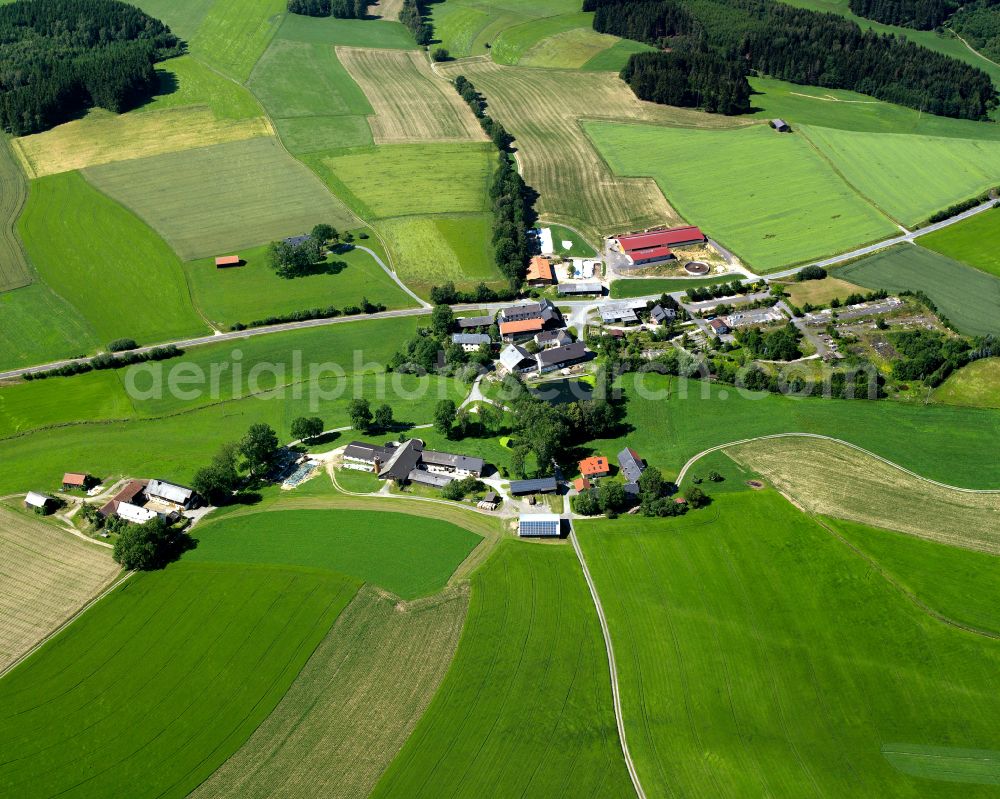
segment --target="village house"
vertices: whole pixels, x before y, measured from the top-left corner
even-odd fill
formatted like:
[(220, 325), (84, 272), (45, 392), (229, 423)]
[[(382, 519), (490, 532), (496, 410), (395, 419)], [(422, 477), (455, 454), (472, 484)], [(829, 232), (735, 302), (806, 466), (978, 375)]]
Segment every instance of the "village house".
[(610, 466), (607, 458), (603, 456), (592, 456), (580, 461), (579, 464), (579, 470), (584, 479), (607, 477), (610, 473)]
[(478, 351), (482, 345), (490, 345), (492, 340), (489, 335), (477, 333), (456, 333), (451, 336), (452, 343), (460, 346), (465, 352), (470, 353)]
[(650, 310), (650, 318), (652, 322), (658, 325), (668, 324), (676, 319), (677, 315), (676, 309), (662, 307), (659, 303)]
[(497, 364), (497, 372), (501, 376), (508, 374), (520, 374), (537, 369), (537, 362), (528, 351), (516, 344), (508, 344), (500, 354)]
[(567, 345), (572, 343), (572, 337), (565, 329), (555, 330), (543, 331), (535, 335), (534, 340), (537, 345), (542, 348), (558, 347)]
[(554, 270), (552, 265), (548, 258), (541, 256), (533, 256), (530, 261), (526, 276), (526, 282), (531, 286), (549, 285), (556, 282)]
[(536, 354), (537, 372), (541, 374), (574, 365), (587, 359), (591, 355), (583, 342), (575, 342), (564, 346), (560, 346), (542, 350)]
[(630, 448), (625, 448), (618, 454), (617, 458), (620, 470), (624, 476), (627, 483), (637, 484), (640, 477), (645, 468), (645, 464), (636, 451)]
[(343, 464), (345, 468), (372, 472), (381, 479), (403, 482), (409, 481), (441, 488), (453, 480), (471, 476), (479, 478), (485, 469), (485, 460), (476, 457), (424, 449), (424, 442), (420, 439), (410, 439), (400, 444), (390, 442), (385, 447), (360, 441), (351, 442), (345, 449), (343, 455)]
[(731, 329), (724, 319), (720, 317), (709, 320), (709, 324), (713, 331), (718, 335), (724, 335), (730, 333)]
[(120, 505), (124, 503), (142, 506), (146, 500), (144, 492), (148, 481), (140, 480), (130, 480), (116, 495), (103, 506), (98, 511), (101, 516), (105, 518), (116, 515)]
[(523, 304), (506, 307), (500, 311), (498, 319), (501, 336), (508, 341), (512, 341), (531, 338), (538, 332), (564, 326), (561, 314), (554, 304), (548, 300), (543, 300), (539, 302)]

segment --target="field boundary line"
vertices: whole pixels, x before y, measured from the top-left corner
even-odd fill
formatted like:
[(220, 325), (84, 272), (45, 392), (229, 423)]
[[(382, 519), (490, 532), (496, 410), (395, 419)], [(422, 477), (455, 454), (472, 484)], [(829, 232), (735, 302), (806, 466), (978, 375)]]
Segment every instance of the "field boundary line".
[(925, 477), (909, 469), (848, 441), (821, 434), (802, 432), (787, 432), (753, 437), (716, 445), (706, 449), (693, 456), (684, 464), (675, 481), (679, 485), (683, 480), (689, 470), (699, 460), (706, 455), (735, 446), (766, 440), (793, 437), (811, 438), (835, 442), (860, 452), (875, 459), (912, 477), (940, 488), (963, 493), (978, 494), (1000, 494), (1000, 489), (974, 489), (955, 486)]
[(33, 654), (55, 636), (67, 628), (98, 602), (122, 584), (137, 572), (131, 571), (116, 577), (99, 593), (93, 597), (68, 618), (24, 653), (0, 671), (0, 680)]
[(609, 629), (596, 586), (590, 573), (584, 555), (573, 530), (568, 535), (581, 567), (599, 619), (606, 647), (610, 676), (615, 716), (619, 739), (626, 767), (637, 796), (641, 799), (647, 799), (628, 747), (621, 705), (619, 685), (612, 641)]

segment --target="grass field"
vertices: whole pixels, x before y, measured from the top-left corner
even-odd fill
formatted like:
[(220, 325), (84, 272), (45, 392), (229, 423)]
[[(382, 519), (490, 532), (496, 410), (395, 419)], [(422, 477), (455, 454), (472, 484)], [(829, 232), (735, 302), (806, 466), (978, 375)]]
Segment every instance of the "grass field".
[(920, 238), (921, 246), (972, 266), (996, 277), (1000, 278), (1000, 212), (993, 211), (980, 214), (963, 221)]
[(466, 630), (446, 679), (415, 730), (371, 796), (376, 797), (409, 797), (453, 795), (623, 797), (632, 794), (615, 731), (605, 652), (597, 620), (575, 557), (570, 547), (528, 545), (507, 540), (473, 578)]
[(835, 270), (833, 276), (873, 289), (883, 289), (893, 292), (905, 290), (921, 290), (931, 298), (945, 316), (962, 332), (971, 335), (981, 335), (1000, 332), (1000, 322), (996, 310), (1000, 301), (1000, 279), (937, 253), (918, 247), (900, 245)]
[(169, 25), (174, 32), (183, 38), (189, 40), (196, 34), (200, 25), (211, 8), (217, 0), (138, 0), (135, 4), (147, 13)]
[(924, 221), (933, 213), (957, 202), (977, 195), (1000, 183), (1000, 141), (992, 141), (909, 135), (897, 136), (800, 126), (798, 130), (834, 167), (855, 190), (897, 221), (912, 227)]
[(230, 517), (198, 528), (199, 546), (187, 558), (193, 562), (264, 563), (325, 569), (370, 582), (405, 599), (428, 595), (440, 590), (457, 567), (481, 540), (478, 536), (454, 525), (431, 518), (350, 511), (297, 510), (250, 514)]
[(135, 413), (134, 408), (123, 388), (122, 379), (115, 370), (89, 372), (74, 379), (72, 385), (73, 403), (66, 402), (67, 385), (59, 380), (23, 382), (5, 386), (0, 394), (0, 438), (42, 427), (77, 421), (82, 418), (103, 419), (127, 419)]
[[(383, 303), (389, 308), (411, 307), (415, 304), (365, 251), (354, 250), (327, 258), (329, 271), (288, 279), (277, 276), (267, 263), (265, 246), (239, 253), (246, 264), (239, 268), (217, 269), (212, 258), (188, 262), (184, 266), (193, 300), (200, 312), (217, 324), (230, 325), (238, 321), (247, 322), (272, 315), (331, 305), (342, 307), (359, 304), (363, 297), (374, 303)], [(363, 244), (381, 250), (375, 239), (369, 239)]]
[(248, 84), (264, 105), (276, 126), (284, 144), (295, 154), (331, 148), (369, 144), (373, 141), (366, 117), (374, 112), (362, 91), (339, 61), (333, 46), (300, 42), (278, 38), (274, 40), (255, 67)]
[(419, 603), (398, 606), (366, 585), (344, 611), (273, 712), (252, 735), (248, 742), (192, 795), (192, 799), (264, 799), (271, 796), (302, 797), (322, 796), (344, 799), (367, 795), (419, 720), (444, 677), (459, 641), (468, 604), (468, 592), (454, 592)]
[(28, 198), (28, 182), (11, 149), (8, 137), (0, 135), (0, 292), (28, 285), (32, 282), (32, 273), (17, 233), (17, 220)]
[[(542, 68), (581, 68), (599, 58), (610, 49), (622, 41), (616, 37), (594, 31), (588, 18), (586, 27), (576, 27), (553, 34), (522, 51), (516, 62), (519, 66)], [(567, 15), (566, 20), (571, 19), (577, 15)]]
[(975, 494), (947, 489), (919, 479), (842, 444), (819, 439), (783, 438), (758, 441), (725, 450), (737, 461), (761, 475), (808, 512), (843, 518), (877, 527), (892, 529), (952, 545), (1000, 553), (1000, 534), (996, 522), (1000, 506), (1000, 494)]
[(192, 106), (209, 108), (218, 120), (245, 120), (260, 117), (262, 113), (261, 103), (248, 89), (220, 74), (195, 57), (186, 54), (158, 64), (156, 70), (160, 83), (160, 91), (148, 102), (136, 109), (136, 113), (159, 111)]
[(110, 583), (121, 570), (111, 558), (110, 550), (84, 541), (36, 517), (0, 506), (0, 571), (4, 576), (4, 589), (0, 597), (0, 671), (4, 670), (62, 624)]
[(0, 779), (6, 793), (27, 797), (45, 796), (72, 791), (75, 796), (183, 797), (227, 759), (269, 714), (360, 585), (354, 580), (318, 570), (180, 563), (162, 572), (136, 575), (0, 682), (0, 733), (5, 743)]
[(284, 16), (286, 4), (283, 0), (215, 0), (202, 19), (190, 43), (192, 52), (229, 76), (241, 82), (246, 81), (257, 61), (267, 48)]
[(76, 309), (40, 282), (11, 291), (0, 292), (0, 312), (4, 320), (4, 334), (0, 338), (0, 369), (14, 368), (89, 353), (100, 343), (93, 330)]
[(624, 67), (632, 54), (642, 52), (649, 52), (655, 49), (646, 44), (626, 39), (621, 39), (609, 48), (601, 51), (591, 57), (587, 62), (582, 65), (582, 69), (589, 71), (607, 71), (617, 73)]
[(615, 647), (628, 741), (647, 795), (701, 797), (764, 795), (991, 797), (996, 788), (916, 778), (900, 773), (883, 755), (883, 745), (997, 748), (995, 675), (1000, 662), (1000, 642), (950, 628), (918, 608), (851, 550), (772, 491), (721, 494), (709, 509), (672, 521), (635, 518), (577, 523), (577, 533), (602, 599)]
[[(592, 28), (593, 13), (574, 10), (573, 12), (534, 19), (505, 29), (491, 42), (490, 55), (494, 62), (506, 65), (522, 64), (526, 66), (575, 68), (581, 66), (596, 53), (614, 44), (617, 38), (596, 33)], [(572, 34), (570, 41), (559, 41), (559, 37), (564, 37), (568, 34)], [(527, 58), (527, 63), (522, 62), (531, 53), (534, 58)]]
[(973, 362), (955, 372), (940, 386), (934, 390), (931, 396), (932, 401), (950, 405), (992, 408), (1000, 408), (1000, 358), (989, 358)]
[(261, 138), (89, 168), (83, 173), (92, 184), (132, 209), (160, 233), (184, 260), (223, 254), (310, 230), (315, 223), (326, 222), (340, 229), (356, 227), (356, 221), (347, 208), (334, 198), (308, 169), (289, 156), (273, 138)]
[(367, 97), (375, 113), (369, 121), (376, 144), (385, 144), (442, 141), (486, 141), (486, 136), (467, 105), (448, 82), (435, 75), (425, 54), (416, 51), (384, 50), (338, 47), (337, 56)]
[[(137, 217), (87, 183), (78, 173), (70, 172), (33, 181), (29, 201), (19, 222), (19, 231), (33, 265), (45, 283), (69, 302), (92, 329), (101, 343), (128, 336), (141, 343), (154, 343), (205, 332), (207, 327), (192, 308), (178, 258), (160, 237)], [(46, 327), (51, 323), (47, 317), (34, 320), (34, 327)], [(74, 347), (72, 355), (88, 347)]]
[[(849, 249), (891, 235), (897, 228), (857, 195), (800, 136), (780, 136), (764, 125), (729, 131), (697, 131), (648, 126), (584, 122), (584, 128), (616, 174), (631, 176), (652, 176), (680, 213), (748, 262), (756, 271), (765, 272)], [(772, 191), (773, 176), (781, 174), (781, 192)]]
[[(591, 258), (597, 256), (597, 251), (577, 233), (569, 228), (559, 225), (548, 225), (541, 223), (540, 227), (548, 227), (551, 231), (554, 246), (556, 254), (567, 257)], [(572, 244), (568, 248), (563, 245), (567, 241)]]
[(864, 288), (835, 277), (828, 277), (820, 280), (790, 281), (782, 285), (789, 294), (790, 302), (800, 307), (807, 303), (818, 305), (826, 305), (835, 298), (843, 299), (855, 292), (866, 293)]
[(526, 182), (541, 194), (535, 208), (543, 219), (572, 226), (595, 242), (603, 234), (680, 221), (653, 181), (647, 178), (629, 179), (614, 175), (580, 127), (580, 119), (595, 116), (618, 120), (640, 120), (658, 124), (703, 127), (733, 126), (741, 123), (724, 117), (641, 102), (615, 74), (566, 70), (533, 70), (505, 67), (481, 61), (439, 66), (439, 70), (452, 77), (463, 73), (487, 98), (491, 114), (517, 138), (518, 157)]
[(610, 296), (617, 299), (637, 297), (655, 294), (669, 293), (679, 291), (731, 281), (742, 276), (734, 273), (715, 277), (699, 278), (630, 278), (616, 279), (611, 283)]
[(400, 23), (391, 21), (371, 20), (339, 19), (333, 17), (315, 18), (292, 14), (287, 14), (278, 32), (277, 38), (286, 40), (328, 45), (388, 49), (417, 49), (412, 34)]

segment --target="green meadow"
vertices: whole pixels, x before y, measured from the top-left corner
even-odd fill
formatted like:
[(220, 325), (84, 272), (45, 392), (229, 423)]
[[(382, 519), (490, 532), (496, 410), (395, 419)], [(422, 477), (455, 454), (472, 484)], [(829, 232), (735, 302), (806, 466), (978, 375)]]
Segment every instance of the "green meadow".
[(891, 235), (897, 228), (856, 194), (800, 135), (780, 135), (763, 125), (725, 131), (682, 129), (643, 125), (584, 122), (584, 129), (616, 175), (653, 178), (675, 209), (686, 219), (700, 226), (760, 272), (767, 272), (859, 246)]
[[(556, 254), (566, 257), (591, 258), (597, 256), (597, 251), (578, 233), (570, 228), (559, 225), (547, 225), (541, 222), (540, 226), (550, 228)], [(570, 242), (570, 247), (564, 246), (564, 242)]]
[(8, 795), (39, 797), (70, 793), (78, 797), (184, 797), (223, 763), (270, 713), (361, 584), (355, 580), (320, 570), (182, 562), (163, 571), (135, 575), (0, 681), (0, 734), (5, 742), (0, 784)]
[(341, 229), (357, 226), (353, 216), (306, 167), (294, 160), (271, 136), (92, 167), (83, 171), (90, 183), (131, 209), (155, 228), (184, 260), (226, 254), (276, 239), (309, 231), (315, 223), (327, 222)]
[(379, 20), (338, 19), (333, 17), (317, 18), (293, 14), (287, 14), (278, 31), (277, 38), (284, 40), (326, 45), (390, 49), (415, 49), (416, 45), (410, 32), (400, 22)]
[[(571, 69), (585, 68), (592, 61), (622, 41), (617, 37), (593, 31), (588, 20), (586, 27), (574, 27), (553, 34), (539, 41), (526, 50), (518, 57), (517, 65), (525, 67)], [(571, 19), (574, 15), (567, 15), (566, 19)], [(621, 66), (625, 63), (623, 59)]]
[(244, 87), (221, 75), (193, 56), (185, 55), (158, 64), (156, 69), (160, 84), (160, 91), (147, 103), (136, 109), (136, 113), (141, 113), (193, 106), (206, 106), (211, 109), (216, 118), (238, 120), (254, 118), (262, 115), (261, 103)]
[[(676, 520), (627, 519), (577, 522), (577, 532), (604, 606), (614, 643), (628, 743), (648, 797), (702, 797), (762, 795), (993, 797), (998, 770), (951, 776), (927, 772), (922, 780), (898, 770), (883, 753), (884, 748), (907, 751), (914, 747), (1000, 749), (995, 719), (998, 708), (996, 676), (1000, 661), (1000, 641), (951, 628), (911, 601), (861, 557), (773, 491), (719, 494), (711, 506)], [(957, 588), (961, 578), (942, 575)]]
[(841, 176), (860, 194), (902, 224), (912, 227), (925, 220), (933, 213), (957, 202), (975, 196), (1000, 183), (1000, 141), (856, 132), (800, 125), (797, 135), (802, 135), (830, 161)]
[(669, 293), (728, 282), (741, 276), (733, 274), (715, 277), (701, 278), (632, 278), (616, 279), (611, 285), (610, 296), (617, 299), (630, 298), (656, 294)]
[[(207, 327), (191, 306), (179, 259), (169, 247), (146, 223), (85, 181), (78, 172), (70, 172), (34, 180), (29, 200), (17, 227), (32, 262), (42, 280), (60, 297), (69, 302), (102, 344), (127, 336), (147, 345), (207, 332)], [(67, 354), (76, 354), (89, 348), (85, 345), (73, 347)], [(53, 323), (50, 317), (38, 320), (38, 325)], [(156, 189), (147, 186), (144, 190), (152, 193)]]
[[(537, 51), (534, 66), (540, 66), (537, 61), (547, 49), (553, 51), (549, 40), (571, 31), (581, 30), (593, 33), (592, 25), (593, 13), (576, 10), (571, 13), (561, 14), (534, 19), (503, 30), (491, 43), (490, 50), (491, 58), (497, 63), (507, 65), (517, 65), (529, 52)], [(586, 46), (583, 42), (575, 41), (576, 49), (585, 51), (577, 56), (585, 63), (589, 54), (585, 52)], [(567, 65), (563, 59), (557, 58), (554, 63), (545, 65), (558, 66)], [(609, 37), (601, 49), (613, 43), (616, 39)]]
[(632, 54), (642, 52), (649, 52), (655, 49), (646, 44), (626, 39), (621, 39), (610, 47), (599, 52), (592, 56), (581, 68), (587, 71), (605, 71), (620, 72), (625, 66)]
[(993, 357), (975, 361), (955, 372), (941, 385), (933, 391), (932, 400), (942, 404), (992, 408), (1000, 408), (1000, 358)]
[(40, 282), (14, 290), (0, 292), (0, 315), (4, 316), (3, 334), (0, 338), (0, 370), (49, 362), (62, 358), (88, 354), (107, 342), (102, 342), (81, 314), (70, 304)]
[(871, 289), (884, 289), (888, 291), (919, 290), (925, 292), (959, 330), (969, 335), (981, 335), (1000, 332), (1000, 317), (996, 314), (1000, 303), (1000, 278), (976, 269), (932, 251), (908, 245), (897, 246), (837, 269), (834, 276)]
[(283, 0), (215, 0), (202, 19), (190, 43), (192, 52), (229, 76), (241, 82), (246, 81), (256, 63), (275, 35), (285, 14), (286, 4)]
[(16, 222), (27, 200), (28, 194), (28, 182), (21, 167), (11, 149), (9, 139), (4, 135), (0, 135), (0, 292), (30, 284), (33, 276), (17, 233)]
[(1000, 212), (995, 210), (979, 214), (956, 224), (921, 237), (919, 241), (921, 246), (939, 253), (955, 260), (961, 261), (1000, 279)]
[(287, 510), (233, 516), (197, 529), (198, 547), (186, 557), (194, 562), (265, 563), (326, 569), (360, 578), (406, 599), (432, 594), (442, 589), (455, 569), (480, 542), (480, 536), (450, 523), (431, 518), (365, 511), (337, 510)]
[(615, 728), (606, 655), (596, 614), (573, 551), (567, 546), (534, 545), (507, 540), (472, 577), (472, 591), (465, 629), (450, 670), (420, 722), (375, 789), (373, 797), (506, 796), (626, 797), (634, 794), (625, 769)]
[[(58, 380), (23, 382), (6, 386), (0, 394), (0, 437), (7, 437), (22, 432), (69, 422), (81, 421), (81, 416), (97, 419), (125, 419), (134, 415), (135, 410), (123, 388), (122, 379), (117, 371), (109, 370), (88, 373), (74, 377), (71, 384)], [(72, 387), (73, 403), (66, 401), (67, 385)]]

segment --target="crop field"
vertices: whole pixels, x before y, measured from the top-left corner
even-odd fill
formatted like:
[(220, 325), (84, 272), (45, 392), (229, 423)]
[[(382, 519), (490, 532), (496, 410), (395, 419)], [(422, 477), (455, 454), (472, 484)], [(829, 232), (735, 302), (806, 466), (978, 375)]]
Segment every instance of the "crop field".
[(950, 405), (992, 408), (1000, 408), (1000, 358), (988, 358), (973, 362), (955, 372), (940, 386), (932, 394), (932, 401)]
[(390, 51), (338, 46), (337, 56), (367, 97), (375, 113), (369, 121), (376, 144), (389, 144), (436, 141), (486, 141), (486, 136), (471, 111), (451, 85), (433, 73), (425, 54), (415, 51)]
[[(246, 264), (238, 268), (217, 269), (212, 258), (188, 262), (184, 266), (194, 303), (201, 313), (217, 324), (225, 325), (262, 319), (268, 316), (330, 305), (341, 307), (359, 304), (364, 296), (371, 302), (384, 304), (389, 308), (413, 307), (414, 303), (366, 252), (357, 249), (329, 257), (326, 266), (312, 274), (289, 279), (279, 277), (267, 263), (265, 246), (239, 253)], [(372, 238), (364, 243), (373, 248), (378, 246)]]
[(591, 28), (589, 19), (586, 27), (577, 27), (551, 35), (523, 51), (516, 63), (524, 67), (573, 69), (582, 67), (599, 57), (622, 40), (616, 37), (596, 32)]
[(0, 733), (5, 743), (0, 783), (8, 794), (26, 797), (47, 796), (72, 791), (75, 796), (184, 797), (238, 748), (276, 705), (339, 614), (360, 587), (357, 581), (315, 570), (180, 563), (160, 572), (138, 574), (122, 585), (0, 682)]
[(782, 285), (789, 294), (790, 302), (800, 307), (807, 303), (818, 305), (826, 305), (835, 298), (842, 300), (854, 292), (867, 293), (864, 288), (835, 277), (828, 277), (820, 280), (790, 281)]
[(996, 526), (1000, 506), (1000, 494), (976, 494), (948, 489), (917, 478), (863, 453), (835, 442), (818, 439), (781, 438), (753, 442), (725, 450), (736, 461), (761, 475), (808, 512), (836, 517), (906, 533), (953, 545), (1000, 554), (1000, 529)]
[(624, 797), (632, 794), (615, 729), (605, 651), (596, 615), (573, 552), (568, 546), (539, 546), (509, 541), (502, 542), (492, 558), (472, 576), (472, 591), (466, 627), (449, 673), (415, 730), (374, 791), (372, 797), (409, 797), (454, 795)]
[(139, 0), (134, 4), (147, 13), (169, 25), (174, 32), (183, 38), (189, 40), (197, 33), (198, 28), (213, 5), (218, 0)]
[[(892, 223), (859, 197), (800, 136), (781, 136), (763, 124), (732, 131), (697, 131), (648, 126), (584, 122), (584, 129), (617, 175), (653, 177), (677, 210), (751, 265), (756, 271), (765, 272), (846, 250), (892, 235), (897, 230)], [(781, 192), (772, 191), (774, 175), (781, 175)]]
[(397, 21), (402, 8), (402, 0), (379, 0), (375, 5), (374, 11), (381, 20)]
[(300, 42), (278, 38), (274, 40), (255, 67), (248, 85), (264, 105), (290, 151), (296, 154), (329, 148), (369, 144), (373, 141), (366, 117), (374, 112), (364, 94), (338, 59), (334, 48), (329, 45)]
[(582, 66), (582, 70), (593, 71), (606, 71), (619, 73), (626, 64), (630, 57), (634, 53), (654, 51), (652, 47), (643, 43), (627, 39), (621, 39), (610, 47), (595, 54)]
[(988, 797), (996, 787), (917, 778), (900, 772), (883, 754), (886, 747), (996, 748), (996, 675), (1000, 662), (1000, 642), (949, 627), (910, 600), (842, 542), (772, 491), (720, 494), (710, 508), (676, 520), (627, 519), (578, 522), (577, 533), (602, 600), (614, 642), (630, 748), (648, 797), (701, 797), (769, 795)]
[(953, 225), (919, 238), (921, 246), (1000, 278), (1000, 212), (985, 212)]
[(256, 62), (268, 47), (284, 16), (286, 4), (283, 0), (215, 0), (202, 19), (190, 43), (192, 52), (229, 76), (241, 82), (247, 80)]
[(0, 336), (0, 369), (7, 369), (90, 353), (99, 342), (91, 328), (76, 309), (40, 282), (14, 290), (0, 293), (0, 313), (4, 321), (3, 336)]
[(0, 507), (0, 571), (3, 575), (4, 589), (0, 596), (0, 673), (54, 631), (110, 583), (121, 570), (111, 558), (110, 550), (84, 541), (30, 515)]
[(454, 58), (475, 55), (496, 55), (492, 48), (513, 52), (514, 58), (540, 39), (570, 28), (581, 27), (590, 28), (592, 14), (580, 14), (580, 4), (567, 0), (544, 0), (532, 3), (525, 0), (504, 0), (485, 4), (471, 0), (457, 0), (447, 4), (435, 5), (430, 8), (435, 37), (441, 40)]
[(740, 124), (724, 117), (641, 102), (617, 76), (611, 73), (509, 68), (486, 62), (470, 62), (457, 65), (442, 65), (438, 70), (452, 77), (463, 73), (487, 98), (491, 114), (517, 138), (518, 157), (526, 182), (541, 195), (535, 207), (541, 217), (549, 221), (570, 225), (595, 242), (604, 234), (681, 221), (652, 179), (616, 177), (581, 128), (579, 119), (592, 116), (696, 127), (716, 127)]
[(344, 799), (367, 795), (419, 720), (442, 681), (458, 645), (468, 605), (468, 592), (456, 591), (418, 603), (397, 605), (366, 585), (343, 612), (284, 697), (244, 746), (192, 794), (192, 799), (265, 799), (272, 796), (301, 797), (321, 796)]
[[(616, 37), (599, 34), (592, 29), (593, 13), (576, 10), (571, 13), (554, 15), (532, 20), (503, 30), (491, 43), (490, 56), (494, 62), (506, 65), (519, 64), (524, 56), (534, 51), (536, 58), (543, 53), (551, 62), (547, 64), (525, 64), (531, 66), (559, 66), (574, 68), (582, 65), (595, 53), (617, 41)], [(570, 33), (577, 34), (572, 38), (580, 49), (573, 53), (565, 44), (558, 48), (549, 46), (550, 38)], [(561, 63), (568, 52), (572, 52), (571, 62)], [(600, 43), (594, 48), (595, 38)]]
[(883, 211), (903, 224), (913, 226), (925, 220), (933, 213), (954, 203), (979, 194), (1000, 182), (1000, 141), (993, 141), (908, 135), (897, 136), (800, 126), (797, 131), (819, 150), (853, 188)]
[(321, 162), (319, 173), (327, 176), (328, 184), (358, 215), (368, 219), (413, 215), (459, 213), (481, 213), (490, 210), (489, 191), (497, 161), (495, 148), (488, 142), (390, 145), (315, 155), (307, 164), (318, 158)]
[(157, 64), (156, 70), (160, 83), (160, 92), (133, 113), (165, 110), (193, 106), (209, 108), (219, 120), (244, 120), (262, 116), (261, 104), (249, 90), (232, 80), (226, 78), (193, 56), (185, 55)]
[(669, 293), (731, 281), (740, 276), (734, 273), (714, 277), (700, 278), (630, 278), (617, 279), (611, 283), (610, 296), (616, 299), (630, 298), (656, 294)]
[(28, 194), (28, 182), (10, 147), (9, 140), (6, 136), (0, 136), (0, 292), (27, 285), (32, 282), (32, 273), (25, 256), (17, 231), (16, 222), (27, 200)]
[(186, 557), (194, 562), (264, 563), (327, 569), (372, 583), (405, 599), (428, 595), (442, 589), (455, 569), (481, 541), (480, 537), (455, 525), (432, 518), (354, 511), (287, 510), (233, 516), (198, 528), (199, 547)]
[(338, 46), (350, 46), (367, 48), (412, 50), (417, 48), (411, 33), (399, 22), (379, 20), (338, 19), (333, 17), (315, 18), (288, 13), (282, 23), (276, 38), (288, 40)]
[(307, 168), (290, 157), (272, 137), (256, 139), (89, 168), (83, 173), (92, 184), (133, 210), (161, 234), (184, 260), (223, 254), (310, 230), (315, 223), (326, 222), (340, 229), (355, 227), (357, 222), (347, 208), (334, 198)]
[[(74, 171), (32, 181), (30, 198), (19, 223), (19, 232), (36, 271), (50, 288), (69, 302), (92, 329), (102, 344), (121, 337), (130, 337), (141, 343), (154, 343), (205, 332), (207, 327), (191, 306), (179, 260), (162, 239), (136, 216), (97, 190)], [(49, 319), (39, 319), (38, 324), (49, 324)], [(70, 354), (88, 349), (82, 345)], [(145, 186), (144, 190), (154, 192), (156, 187)]]
[(1000, 279), (935, 252), (918, 247), (900, 245), (840, 268), (833, 272), (834, 276), (871, 289), (884, 289), (891, 292), (920, 290), (929, 296), (943, 313), (960, 331), (969, 335), (981, 335), (1000, 332), (1000, 318), (996, 312), (1000, 301)]

